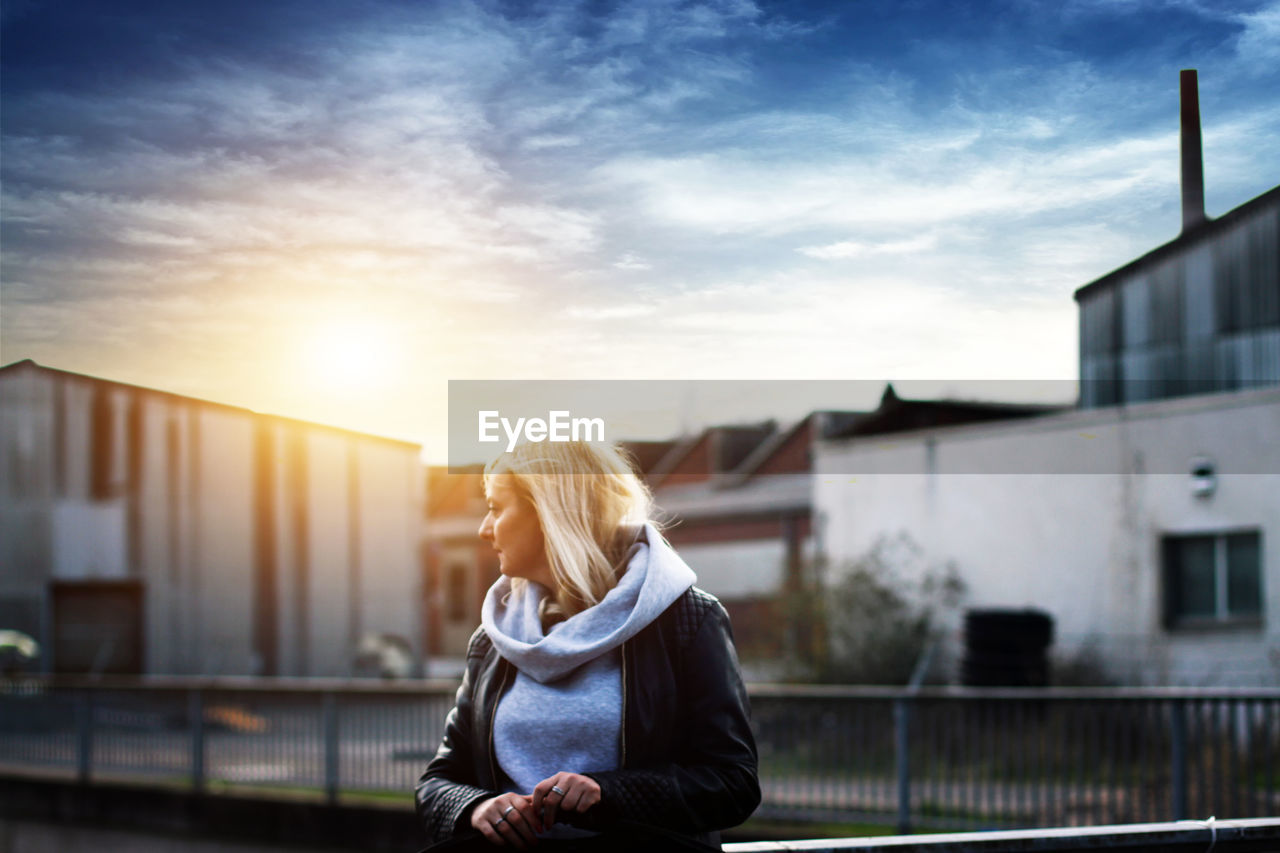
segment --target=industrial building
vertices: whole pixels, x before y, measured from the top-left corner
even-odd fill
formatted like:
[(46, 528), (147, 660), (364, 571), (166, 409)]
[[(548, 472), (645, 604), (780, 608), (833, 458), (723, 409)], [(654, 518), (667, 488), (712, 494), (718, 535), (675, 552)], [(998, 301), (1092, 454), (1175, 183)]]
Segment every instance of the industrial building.
[[(1177, 238), (1079, 289), (1081, 408), (1024, 421), (917, 429), (897, 436), (891, 445), (855, 435), (823, 442), (817, 452), (814, 507), (828, 532), (824, 557), (833, 568), (859, 561), (886, 536), (906, 533), (936, 560), (955, 564), (967, 586), (969, 607), (1034, 608), (1048, 612), (1056, 622), (1055, 653), (1061, 665), (1092, 661), (1092, 676), (1126, 683), (1207, 686), (1280, 685), (1280, 365), (1280, 186), (1212, 220), (1205, 217), (1195, 72), (1182, 73), (1183, 230)], [(955, 661), (963, 638), (952, 633), (943, 660)]]
[(422, 492), (418, 446), (21, 362), (0, 369), (0, 626), (33, 635), (42, 646), (37, 668), (55, 672), (344, 676), (378, 670), (359, 651), (393, 645), (419, 655), (422, 629), (415, 591), (419, 586)]
[(1088, 408), (1255, 387), (1280, 382), (1280, 186), (1273, 189), (1213, 220), (1205, 216), (1198, 99), (1195, 71), (1182, 72), (1182, 231), (1175, 239), (1080, 288), (1074, 296), (1079, 306), (1081, 405)]

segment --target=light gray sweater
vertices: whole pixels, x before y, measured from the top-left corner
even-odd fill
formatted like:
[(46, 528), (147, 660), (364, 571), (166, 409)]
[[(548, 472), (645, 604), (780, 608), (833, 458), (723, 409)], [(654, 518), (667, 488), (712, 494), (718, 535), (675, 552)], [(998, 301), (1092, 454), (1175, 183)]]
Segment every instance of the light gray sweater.
[(499, 766), (510, 782), (506, 790), (527, 794), (539, 782), (561, 771), (580, 773), (618, 768), (622, 710), (621, 645), (646, 627), (695, 582), (695, 575), (651, 524), (644, 525), (628, 555), (626, 573), (600, 603), (557, 624), (544, 634), (537, 608), (549, 591), (534, 582), (525, 585), (525, 595), (514, 595), (508, 578), (503, 577), (489, 589), (482, 610), (482, 625), (501, 656), (517, 667), (516, 679), (499, 701), (494, 723), (494, 749)]

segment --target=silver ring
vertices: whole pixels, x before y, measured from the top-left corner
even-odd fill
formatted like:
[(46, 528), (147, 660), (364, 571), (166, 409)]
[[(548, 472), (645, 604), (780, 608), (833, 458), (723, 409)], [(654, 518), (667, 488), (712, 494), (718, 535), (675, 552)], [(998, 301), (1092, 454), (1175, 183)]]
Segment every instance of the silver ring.
[(505, 817), (501, 817), (492, 824), (495, 829), (501, 824), (507, 822)]
[(509, 805), (502, 813), (502, 819), (506, 820), (505, 819), (507, 814), (508, 814), (516, 808), (514, 805)]
[(566, 792), (557, 786), (552, 785), (551, 791), (556, 793), (563, 797), (566, 795)]

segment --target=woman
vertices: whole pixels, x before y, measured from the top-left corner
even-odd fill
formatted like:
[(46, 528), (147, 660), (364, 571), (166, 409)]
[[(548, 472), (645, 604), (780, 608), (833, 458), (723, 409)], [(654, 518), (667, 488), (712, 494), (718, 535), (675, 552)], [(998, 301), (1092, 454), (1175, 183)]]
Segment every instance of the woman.
[(748, 705), (725, 611), (715, 598), (693, 587), (695, 576), (649, 521), (650, 495), (617, 447), (571, 442), (522, 445), (486, 467), (485, 488), (488, 510), (478, 534), (497, 551), (502, 576), (486, 594), (481, 625), (471, 640), (464, 677), (439, 750), (416, 786), (416, 805), (432, 841), (463, 846), (581, 850), (664, 849), (704, 849), (718, 840), (716, 831), (743, 822), (760, 802), (756, 750), (748, 722)]

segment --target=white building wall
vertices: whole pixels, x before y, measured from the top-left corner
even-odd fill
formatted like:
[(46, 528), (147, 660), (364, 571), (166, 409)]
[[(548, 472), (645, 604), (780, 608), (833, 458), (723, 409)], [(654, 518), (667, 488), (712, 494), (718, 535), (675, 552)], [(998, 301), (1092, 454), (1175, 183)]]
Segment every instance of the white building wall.
[[(65, 490), (64, 497), (70, 500), (87, 500), (91, 497), (92, 419), (93, 384), (86, 382), (81, 382), (68, 379), (61, 382), (61, 389), (63, 420), (63, 441)], [(52, 442), (54, 434), (51, 420), (48, 433)], [(52, 389), (58, 387), (53, 381), (49, 381), (48, 386)], [(49, 473), (52, 478), (52, 466)]]
[(404, 448), (389, 444), (369, 443), (355, 447), (358, 459), (360, 528), (359, 559), (361, 596), (359, 601), (361, 633), (393, 634), (403, 638), (421, 655), (421, 636), (417, 626), (421, 624), (422, 588), (419, 541), (422, 529), (422, 482), (416, 462)]
[[(199, 545), (201, 534), (198, 480), (200, 468), (198, 414), (189, 407), (173, 405), (167, 407), (173, 425), (171, 432), (166, 431), (166, 456), (165, 475), (168, 480), (164, 493), (171, 504), (165, 517), (154, 522), (166, 538), (164, 567), (167, 582), (159, 589), (148, 588), (149, 623), (156, 626), (155, 642), (148, 644), (153, 657), (147, 663), (154, 671), (178, 674), (200, 674), (203, 627), (197, 604), (201, 590)], [(168, 448), (171, 435), (173, 446)]]
[(279, 552), (279, 579), (287, 588), (287, 593), (279, 598), (284, 616), (281, 622), (281, 673), (292, 675), (306, 675), (311, 672), (310, 625), (310, 537), (308, 532), (311, 522), (308, 512), (310, 504), (305, 472), (309, 470), (306, 437), (293, 430), (281, 430), (283, 473), (278, 485), (280, 499), (276, 531), (281, 548)]
[(308, 676), (341, 676), (349, 674), (355, 641), (349, 635), (352, 590), (349, 560), (348, 465), (346, 439), (336, 434), (321, 433), (307, 436), (308, 482), (307, 502), (309, 567), (308, 588), (309, 611), (308, 640), (310, 656)]
[(187, 588), (192, 594), (193, 613), (196, 623), (191, 634), (199, 672), (210, 675), (254, 672), (252, 625), (254, 590), (254, 539), (253, 416), (238, 411), (208, 408), (196, 410), (197, 445), (194, 478), (198, 511), (191, 532), (195, 541), (195, 558), (187, 579)]
[(0, 470), (0, 487), (5, 495), (33, 502), (47, 501), (53, 497), (52, 468), (52, 445), (53, 401), (52, 388), (35, 381), (28, 375), (6, 377), (0, 388), (0, 427), (5, 437), (5, 452)]
[(182, 534), (188, 518), (186, 492), (172, 487), (186, 483), (183, 452), (179, 452), (170, 460), (171, 450), (181, 450), (180, 445), (170, 448), (171, 432), (179, 439), (185, 434), (183, 412), (167, 401), (155, 399), (143, 402), (142, 430), (147, 439), (142, 444), (141, 480), (137, 499), (142, 520), (138, 548), (139, 570), (146, 583), (144, 613), (147, 652), (146, 669), (154, 673), (176, 673), (197, 671), (188, 665), (178, 642), (182, 630), (184, 597), (181, 580), (184, 576)]
[[(1040, 419), (823, 444), (816, 453), (815, 499), (832, 573), (873, 549), (879, 537), (905, 532), (922, 545), (933, 562), (955, 561), (969, 588), (967, 606), (1040, 607), (1055, 616), (1059, 652), (1070, 653), (1088, 643), (1096, 644), (1120, 675), (1147, 683), (1196, 684), (1280, 684), (1280, 441), (1280, 392), (1269, 390), (1070, 413)], [(1218, 532), (1245, 527), (1262, 529), (1263, 628), (1168, 631), (1161, 624), (1160, 536), (1171, 533)], [(1209, 499), (1195, 498), (1190, 492), (1190, 461), (1201, 454), (1215, 459), (1219, 473), (1218, 491)]]
[(268, 428), (273, 484), (269, 499), (274, 507), (275, 521), (272, 533), (276, 562), (275, 591), (277, 611), (278, 672), (283, 675), (304, 675), (307, 671), (307, 658), (305, 650), (305, 608), (300, 607), (298, 577), (302, 570), (299, 544), (294, 532), (295, 496), (291, 481), (293, 475), (291, 454), (295, 436), (277, 422)]
[[(53, 402), (51, 386), (35, 381), (27, 371), (0, 375), (0, 505), (4, 509), (0, 514), (0, 605), (15, 623), (26, 621), (25, 627), (32, 628), (31, 620), (39, 617), (52, 560), (52, 519), (49, 512), (53, 496), (52, 467), (52, 434)], [(47, 646), (48, 636), (35, 637)]]
[(55, 502), (51, 509), (52, 575), (57, 580), (121, 579), (129, 577), (126, 554), (126, 503), (122, 498), (104, 502), (93, 502), (64, 500)]
[(781, 537), (768, 539), (681, 545), (679, 549), (680, 555), (695, 572), (698, 586), (719, 598), (728, 600), (772, 596), (780, 592), (786, 571), (787, 545)]

